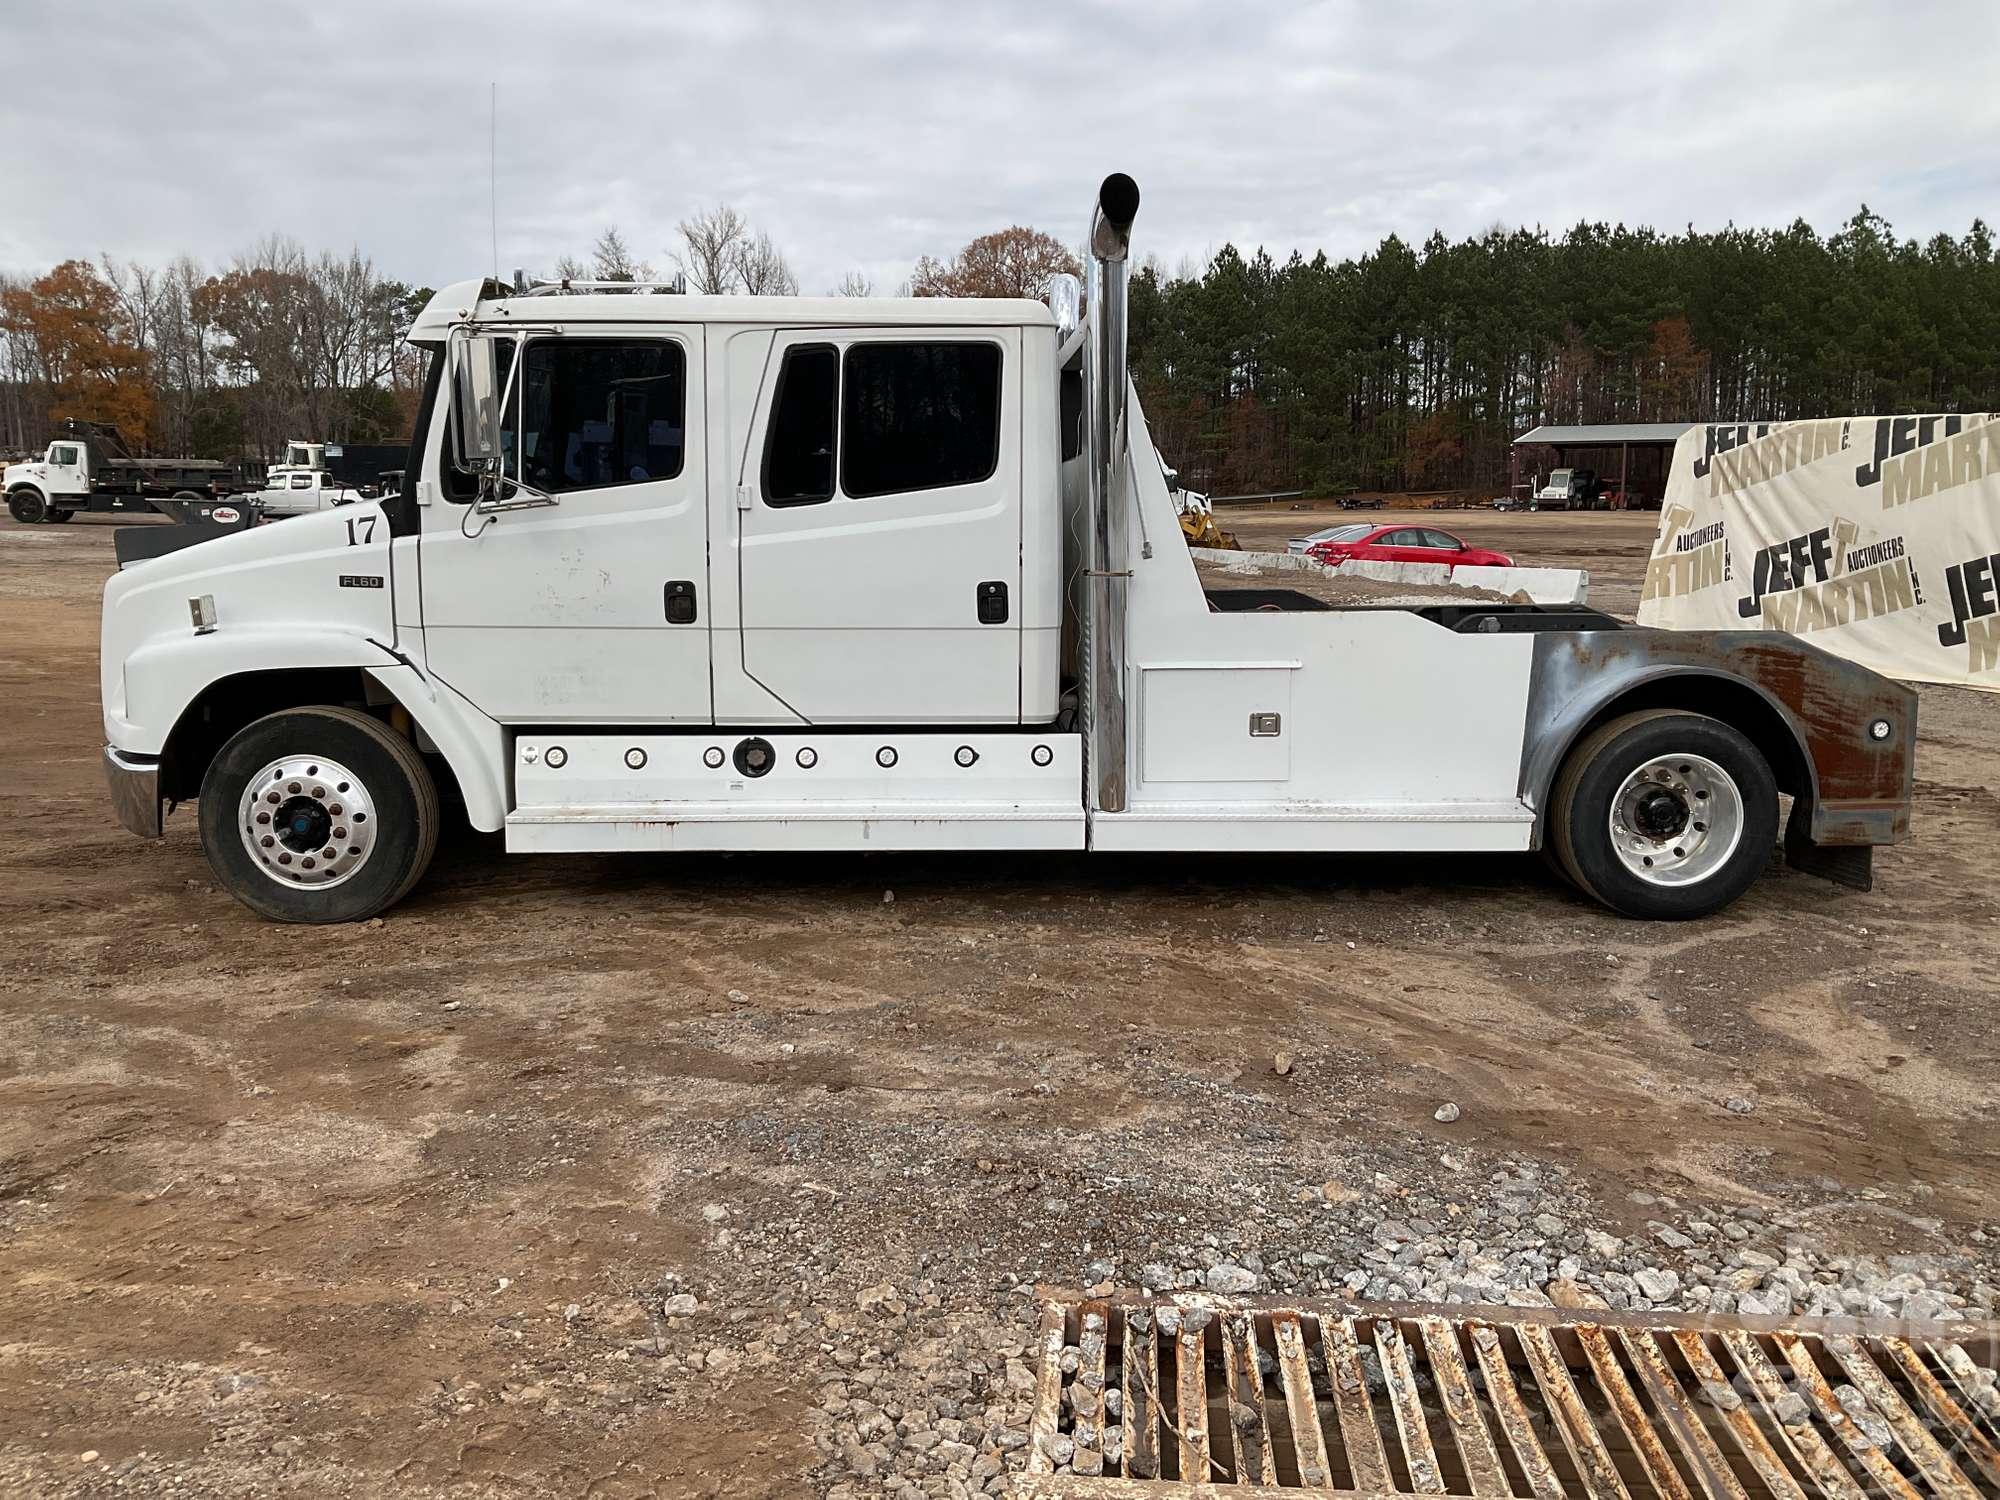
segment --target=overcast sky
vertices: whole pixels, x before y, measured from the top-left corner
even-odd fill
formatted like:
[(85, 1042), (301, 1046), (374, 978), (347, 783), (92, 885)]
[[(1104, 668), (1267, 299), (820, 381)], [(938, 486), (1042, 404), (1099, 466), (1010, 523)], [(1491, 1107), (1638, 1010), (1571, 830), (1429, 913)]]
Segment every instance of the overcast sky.
[(1131, 172), (1144, 192), (1135, 248), (1172, 266), (1224, 244), (1356, 253), (1392, 231), (1414, 240), (1524, 223), (1561, 227), (1585, 217), (1669, 227), (1808, 222), (1831, 230), (1864, 199), (1906, 234), (1961, 233), (1975, 216), (2000, 216), (2000, 45), (1994, 0), (1731, 0), (1727, 3), (1398, 3), (1022, 4), (595, 0), (438, 4), (423, 0), (4, 0), (6, 81), (0, 89), (0, 270), (34, 270), (76, 255), (224, 261), (274, 229), (317, 249), (359, 247), (386, 274), (434, 286), (490, 269), (488, 91), (498, 83), (498, 265), (543, 270), (616, 224), (635, 250), (670, 270), (675, 223), (693, 209), (727, 200), (775, 238), (812, 294), (858, 269), (892, 292), (921, 253), (947, 255), (974, 234), (1022, 221), (1078, 243), (1095, 184), (1109, 169)]

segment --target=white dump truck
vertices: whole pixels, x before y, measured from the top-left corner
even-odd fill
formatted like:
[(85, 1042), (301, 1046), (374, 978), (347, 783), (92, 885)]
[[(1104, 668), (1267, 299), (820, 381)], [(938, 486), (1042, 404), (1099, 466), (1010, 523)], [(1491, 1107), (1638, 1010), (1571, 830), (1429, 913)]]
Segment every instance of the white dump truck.
[(430, 367), (402, 491), (133, 563), (106, 584), (101, 651), (106, 766), (118, 815), (137, 834), (158, 836), (165, 805), (192, 802), (217, 880), (260, 914), (300, 922), (355, 921), (401, 899), (425, 873), (447, 805), (518, 852), (742, 850), (1546, 851), (1581, 891), (1646, 918), (1698, 916), (1738, 896), (1769, 863), (1788, 796), (1787, 857), (1807, 870), (1865, 887), (1873, 848), (1908, 832), (1916, 703), (1911, 691), (1780, 635), (1641, 631), (1586, 609), (1492, 603), (1341, 609), (1284, 588), (1204, 590), (1127, 376), (1125, 274), (1138, 188), (1114, 174), (1094, 205), (1088, 302), (1068, 277), (1037, 301), (647, 297), (469, 282), (438, 293), (409, 332)]
[(189, 458), (141, 458), (131, 454), (112, 426), (98, 423), (72, 423), (65, 435), (51, 442), (41, 456), (8, 465), (0, 477), (10, 515), (21, 523), (64, 522), (79, 513), (158, 512), (179, 520), (205, 519), (216, 506), (228, 507), (246, 486), (238, 466), (226, 461)]

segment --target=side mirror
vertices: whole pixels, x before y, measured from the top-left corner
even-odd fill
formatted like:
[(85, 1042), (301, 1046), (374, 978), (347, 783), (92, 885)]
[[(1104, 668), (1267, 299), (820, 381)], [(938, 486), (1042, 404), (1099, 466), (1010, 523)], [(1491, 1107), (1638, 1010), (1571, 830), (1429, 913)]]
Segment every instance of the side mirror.
[(460, 458), (469, 469), (498, 460), (501, 456), (501, 394), (498, 372), (498, 339), (493, 335), (467, 334), (457, 342), (455, 417)]

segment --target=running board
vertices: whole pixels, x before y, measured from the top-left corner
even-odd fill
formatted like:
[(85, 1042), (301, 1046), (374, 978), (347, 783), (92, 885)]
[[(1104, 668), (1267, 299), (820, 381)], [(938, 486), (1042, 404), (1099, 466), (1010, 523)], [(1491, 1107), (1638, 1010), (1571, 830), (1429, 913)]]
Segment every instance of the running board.
[(514, 746), (515, 809), (505, 821), (509, 852), (912, 850), (1076, 850), (1084, 847), (1079, 738), (1071, 733), (710, 733), (636, 735), (587, 731), (522, 734)]
[(1092, 814), (1091, 845), (1105, 851), (1356, 852), (1523, 852), (1533, 847), (1536, 814), (1517, 800), (1501, 802), (1387, 803), (1340, 804), (1298, 801), (1196, 803), (1135, 801), (1125, 812)]
[(1557, 1282), (1555, 1308), (1217, 1298), (1193, 1294), (1163, 1300), (1046, 1298), (1026, 1470), (1013, 1484), (1017, 1500), (1142, 1500), (1146, 1497), (1430, 1494), (1544, 1500), (1836, 1500), (1886, 1495), (1902, 1500), (1975, 1500), (2000, 1494), (2000, 1399), (1993, 1381), (2000, 1325), (1610, 1311), (1580, 1286)]

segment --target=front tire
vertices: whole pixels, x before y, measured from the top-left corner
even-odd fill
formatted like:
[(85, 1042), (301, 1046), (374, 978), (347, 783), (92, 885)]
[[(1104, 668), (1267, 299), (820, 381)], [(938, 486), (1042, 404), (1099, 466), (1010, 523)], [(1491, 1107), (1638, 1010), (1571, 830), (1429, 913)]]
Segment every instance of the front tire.
[(1586, 894), (1624, 915), (1677, 921), (1711, 914), (1739, 898), (1769, 862), (1777, 831), (1777, 788), (1766, 759), (1742, 732), (1718, 719), (1686, 711), (1656, 710), (1624, 715), (1596, 729), (1571, 751), (1555, 781), (1544, 838), (1560, 869)]
[(364, 713), (339, 707), (307, 707), (276, 712), (245, 727), (226, 743), (207, 769), (200, 792), (199, 823), (205, 853), (217, 877), (236, 898), (261, 915), (279, 921), (318, 924), (362, 921), (401, 899), (427, 869), (435, 849), (441, 819), (436, 786), (414, 745)]
[(37, 524), (47, 519), (48, 509), (45, 498), (37, 491), (30, 489), (22, 489), (9, 493), (8, 498), (8, 510), (13, 519), (23, 524)]

